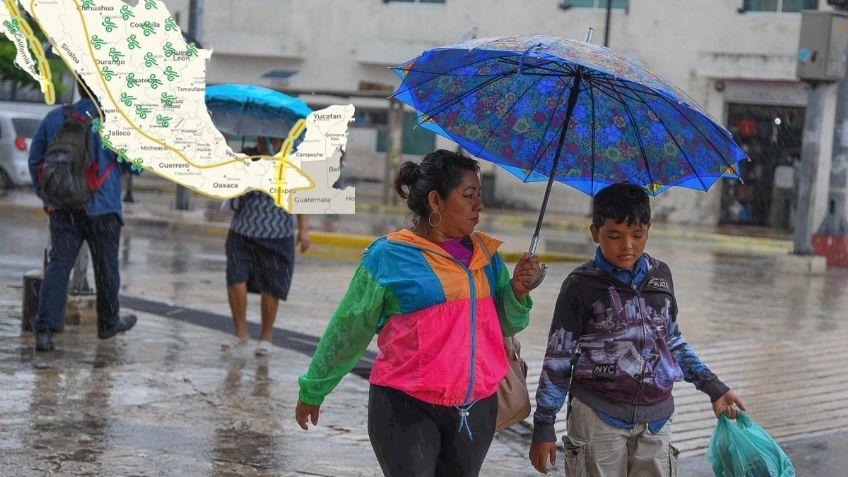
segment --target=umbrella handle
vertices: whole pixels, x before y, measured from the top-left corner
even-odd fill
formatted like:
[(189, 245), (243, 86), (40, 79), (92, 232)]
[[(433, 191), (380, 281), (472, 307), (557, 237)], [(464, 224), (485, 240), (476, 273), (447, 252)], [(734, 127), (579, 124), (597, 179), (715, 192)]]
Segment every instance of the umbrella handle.
[(540, 264), (540, 268), (539, 272), (536, 277), (532, 282), (522, 282), (525, 288), (529, 290), (533, 290), (541, 284), (545, 278), (548, 267), (545, 263)]

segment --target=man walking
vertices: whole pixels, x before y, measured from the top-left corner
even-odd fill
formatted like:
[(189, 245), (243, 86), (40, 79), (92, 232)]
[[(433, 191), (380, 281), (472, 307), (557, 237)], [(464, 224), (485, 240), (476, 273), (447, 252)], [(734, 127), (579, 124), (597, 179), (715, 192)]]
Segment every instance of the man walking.
[[(123, 225), (121, 197), (121, 173), (130, 171), (129, 163), (118, 164), (116, 153), (102, 147), (99, 135), (89, 129), (86, 143), (90, 159), (95, 165), (86, 171), (86, 177), (93, 191), (83, 205), (59, 207), (44, 200), (44, 208), (48, 212), (51, 247), (39, 295), (38, 311), (31, 325), (36, 336), (35, 351), (50, 351), (54, 349), (52, 333), (63, 329), (65, 308), (70, 274), (83, 241), (88, 243), (94, 268), (97, 299), (97, 312), (98, 338), (106, 339), (132, 328), (136, 322), (135, 315), (119, 316), (119, 246), (120, 232)], [(42, 182), (47, 176), (45, 157), (53, 139), (64, 127), (69, 118), (84, 122), (99, 115), (85, 84), (77, 83), (81, 99), (68, 108), (56, 108), (47, 114), (32, 140), (29, 159), (29, 168), (35, 193), (43, 199)]]

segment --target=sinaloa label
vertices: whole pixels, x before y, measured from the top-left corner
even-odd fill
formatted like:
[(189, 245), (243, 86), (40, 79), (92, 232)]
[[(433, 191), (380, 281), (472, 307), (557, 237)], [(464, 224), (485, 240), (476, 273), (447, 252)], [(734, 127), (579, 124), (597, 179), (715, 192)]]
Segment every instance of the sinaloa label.
[[(163, 2), (156, 0), (139, 0), (132, 5), (121, 0), (23, 0), (20, 4), (50, 39), (54, 52), (84, 81), (100, 104), (100, 118), (96, 126), (104, 145), (115, 151), (121, 160), (154, 173), (202, 194), (222, 199), (237, 196), (251, 190), (262, 191), (273, 197), (278, 205), (293, 213), (354, 213), (353, 189), (337, 190), (331, 187), (339, 175), (339, 157), (346, 144), (348, 126), (354, 114), (353, 105), (333, 106), (313, 113), (289, 132), (288, 146), (275, 156), (254, 160), (231, 150), (209, 116), (205, 103), (206, 64), (212, 53), (184, 40), (181, 30)], [(41, 59), (30, 57), (26, 44), (37, 55), (42, 52), (27, 41), (32, 29), (23, 18), (15, 0), (1, 0), (0, 21), (4, 33), (18, 48), (17, 64), (45, 86)]]

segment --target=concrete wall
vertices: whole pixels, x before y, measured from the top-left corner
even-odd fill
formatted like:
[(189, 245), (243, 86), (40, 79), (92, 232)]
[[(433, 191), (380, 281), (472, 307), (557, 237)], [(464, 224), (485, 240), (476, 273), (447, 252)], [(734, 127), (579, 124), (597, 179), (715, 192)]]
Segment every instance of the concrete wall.
[[(557, 0), (449, 0), (444, 4), (383, 3), (379, 0), (327, 0), (307, 2), (288, 0), (207, 0), (201, 43), (215, 51), (208, 65), (208, 82), (245, 82), (280, 86), (260, 76), (271, 69), (298, 70), (286, 83), (291, 89), (356, 90), (362, 80), (395, 86), (399, 83), (387, 67), (411, 59), (427, 48), (452, 43), (475, 31), (477, 37), (532, 33), (584, 39), (587, 27), (595, 27), (593, 43), (603, 44), (605, 11), (601, 9), (559, 9)], [(784, 81), (798, 87), (794, 74), (801, 15), (796, 13), (737, 13), (740, 0), (630, 0), (629, 10), (612, 10), (609, 47), (638, 59), (687, 92), (702, 107), (723, 123), (726, 102), (724, 86), (729, 82), (749, 85), (752, 97), (775, 81)], [(676, 222), (717, 223), (720, 192), (719, 185), (708, 194), (675, 189), (656, 199), (657, 215)], [(382, 178), (381, 165), (385, 155), (374, 152), (373, 136), (360, 131), (350, 134), (351, 166)], [(528, 187), (500, 169), (495, 174), (498, 201), (536, 206), (529, 198), (544, 186)], [(550, 205), (552, 209), (582, 213), (588, 210), (589, 200), (583, 195), (558, 184)], [(188, 0), (165, 0), (172, 12), (179, 12), (181, 25), (187, 26)]]

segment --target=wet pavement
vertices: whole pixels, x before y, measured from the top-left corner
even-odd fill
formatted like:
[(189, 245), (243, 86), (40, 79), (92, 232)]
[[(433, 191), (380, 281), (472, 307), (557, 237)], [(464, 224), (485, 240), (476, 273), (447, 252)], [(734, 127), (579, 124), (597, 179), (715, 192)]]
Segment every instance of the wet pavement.
[[(296, 378), (309, 364), (306, 353), (277, 346), (270, 358), (255, 359), (251, 351), (222, 351), (227, 333), (171, 318), (180, 308), (228, 317), (224, 279), (223, 224), (208, 226), (214, 214), (195, 210), (175, 221), (168, 208), (132, 203), (122, 241), (122, 294), (174, 306), (157, 314), (141, 313), (136, 330), (112, 340), (98, 341), (92, 325), (70, 326), (56, 338), (57, 352), (33, 355), (31, 336), (20, 331), (21, 274), (39, 266), (47, 240), (44, 219), (24, 197), (0, 202), (0, 353), (0, 423), (0, 475), (64, 474), (169, 475), (375, 475), (379, 473), (366, 433), (367, 381), (349, 375), (323, 405), (320, 425), (304, 434), (291, 420), (297, 391)], [(834, 271), (812, 276), (777, 272), (773, 256), (786, 244), (783, 238), (727, 238), (705, 229), (665, 227), (655, 224), (648, 250), (671, 264), (680, 307), (681, 329), (699, 354), (747, 402), (752, 417), (783, 444), (794, 460), (821, 475), (841, 475), (826, 470), (835, 459), (848, 459), (848, 409), (844, 405), (848, 388), (840, 370), (848, 355), (843, 344), (848, 338), (848, 273)], [(319, 247), (299, 258), (289, 300), (281, 305), (276, 328), (312, 337), (319, 336), (352, 275), (359, 251)], [(675, 390), (679, 410), (673, 429), (675, 442), (683, 451), (681, 475), (711, 475), (702, 455), (715, 422), (706, 397), (683, 382)], [(576, 263), (552, 263), (547, 280), (535, 291), (531, 327), (520, 335), (523, 353), (530, 364), (529, 384), (535, 388), (553, 306), (561, 281)], [(526, 430), (520, 427), (494, 441), (482, 475), (535, 475), (526, 460)], [(376, 208), (353, 218), (315, 218), (316, 227), (352, 234), (379, 233), (404, 221), (403, 214)], [(544, 250), (586, 255), (591, 249), (580, 218), (552, 218)], [(493, 214), (479, 228), (505, 240), (504, 249), (517, 252), (526, 246), (527, 225), (519, 219), (500, 220)], [(251, 296), (247, 319), (259, 322), (258, 300)]]

